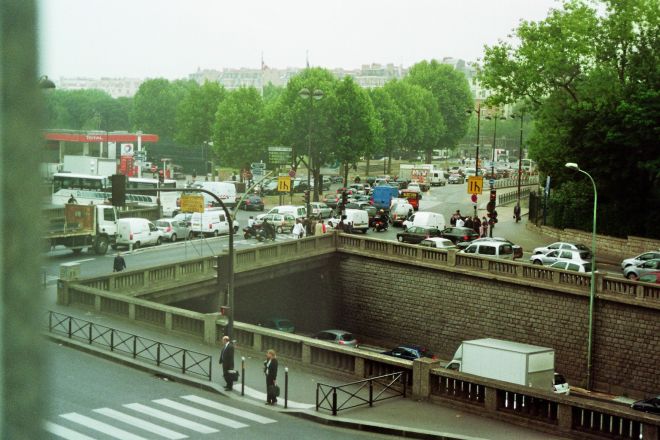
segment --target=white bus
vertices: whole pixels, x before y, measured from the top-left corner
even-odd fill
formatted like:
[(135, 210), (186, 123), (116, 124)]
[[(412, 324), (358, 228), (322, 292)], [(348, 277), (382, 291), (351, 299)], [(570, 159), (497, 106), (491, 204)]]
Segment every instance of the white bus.
[[(111, 183), (109, 177), (82, 174), (66, 173), (58, 173), (53, 176), (53, 189), (51, 199), (52, 205), (64, 205), (72, 198), (79, 204), (103, 204), (112, 197)], [(127, 184), (126, 201), (144, 206), (157, 206), (158, 179), (129, 178)], [(160, 197), (164, 215), (171, 215), (176, 208), (176, 201), (179, 196), (178, 192), (163, 192)], [(165, 188), (176, 188), (176, 180), (166, 180), (160, 187)], [(132, 194), (130, 189), (153, 189), (153, 191), (146, 194)]]

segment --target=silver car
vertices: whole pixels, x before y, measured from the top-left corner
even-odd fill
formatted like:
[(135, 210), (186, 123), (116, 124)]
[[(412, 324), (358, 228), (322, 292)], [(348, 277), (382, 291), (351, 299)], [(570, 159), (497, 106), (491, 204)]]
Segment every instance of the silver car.
[(550, 265), (550, 268), (572, 271), (583, 273), (587, 273), (591, 272), (591, 263), (587, 262), (588, 263), (582, 263), (563, 261), (558, 261)]
[(650, 252), (646, 252), (631, 258), (625, 259), (622, 261), (621, 266), (622, 270), (629, 266), (633, 265), (635, 266), (639, 264), (652, 259), (656, 259), (660, 258), (660, 251), (652, 251)]
[(660, 270), (660, 258), (646, 261), (636, 266), (629, 266), (624, 269), (623, 275), (627, 278), (632, 280), (636, 280), (640, 277), (649, 273), (656, 272)]
[(544, 265), (551, 265), (556, 262), (560, 261), (571, 262), (582, 265), (590, 262), (590, 253), (587, 251), (581, 251), (565, 249), (554, 250), (545, 254), (536, 254), (531, 256), (530, 260), (533, 264)]
[(325, 330), (318, 333), (313, 338), (317, 339), (342, 345), (358, 348), (358, 342), (352, 333), (346, 331), (340, 330)]
[(186, 239), (192, 239), (192, 229), (188, 222), (182, 220), (178, 220), (165, 218), (156, 221), (155, 224), (158, 229), (162, 232), (162, 238), (174, 242), (181, 238)]
[(311, 202), (310, 205), (312, 213), (315, 216), (322, 219), (329, 218), (332, 216), (332, 209), (327, 204), (318, 202)]
[(564, 250), (583, 251), (588, 253), (590, 252), (589, 248), (582, 244), (577, 243), (561, 242), (556, 242), (546, 246), (538, 247), (533, 250), (533, 254), (546, 254), (554, 250)]

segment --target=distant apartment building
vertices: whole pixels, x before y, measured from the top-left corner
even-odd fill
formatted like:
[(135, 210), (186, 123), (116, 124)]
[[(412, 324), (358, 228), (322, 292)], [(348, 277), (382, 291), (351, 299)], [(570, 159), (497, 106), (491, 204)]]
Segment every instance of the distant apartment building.
[(57, 88), (65, 90), (82, 90), (95, 89), (103, 91), (107, 93), (114, 98), (123, 97), (133, 97), (138, 90), (144, 79), (138, 78), (87, 78), (83, 77), (69, 78), (62, 77), (57, 83)]

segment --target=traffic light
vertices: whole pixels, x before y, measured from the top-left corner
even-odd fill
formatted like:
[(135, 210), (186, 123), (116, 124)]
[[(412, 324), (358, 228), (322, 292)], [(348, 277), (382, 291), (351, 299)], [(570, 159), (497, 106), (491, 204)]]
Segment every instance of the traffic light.
[(495, 190), (491, 190), (490, 193), (490, 201), (495, 203), (497, 198)]
[(308, 190), (307, 189), (304, 193), (304, 198), (305, 204), (309, 204), (310, 202), (310, 191)]
[(122, 174), (115, 174), (110, 177), (112, 189), (112, 204), (115, 206), (125, 206), (126, 192), (126, 176)]
[(159, 170), (158, 173), (158, 180), (161, 185), (164, 183), (164, 172), (163, 170)]
[(486, 208), (489, 215), (489, 217), (491, 213), (495, 211), (495, 202), (493, 201), (489, 201)]

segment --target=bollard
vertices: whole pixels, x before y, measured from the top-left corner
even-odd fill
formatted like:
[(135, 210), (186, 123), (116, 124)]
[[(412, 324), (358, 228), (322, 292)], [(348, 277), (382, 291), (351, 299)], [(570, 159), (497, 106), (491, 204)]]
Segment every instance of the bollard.
[(245, 357), (241, 357), (241, 396), (244, 396), (245, 386)]
[(333, 387), (332, 402), (332, 412), (333, 416), (336, 416), (337, 414), (337, 388), (335, 387)]
[(288, 367), (285, 367), (285, 380), (284, 399), (284, 408), (287, 409), (288, 407), (288, 383), (289, 379), (288, 374)]
[(373, 405), (373, 381), (371, 380), (369, 380), (369, 406), (372, 407)]

